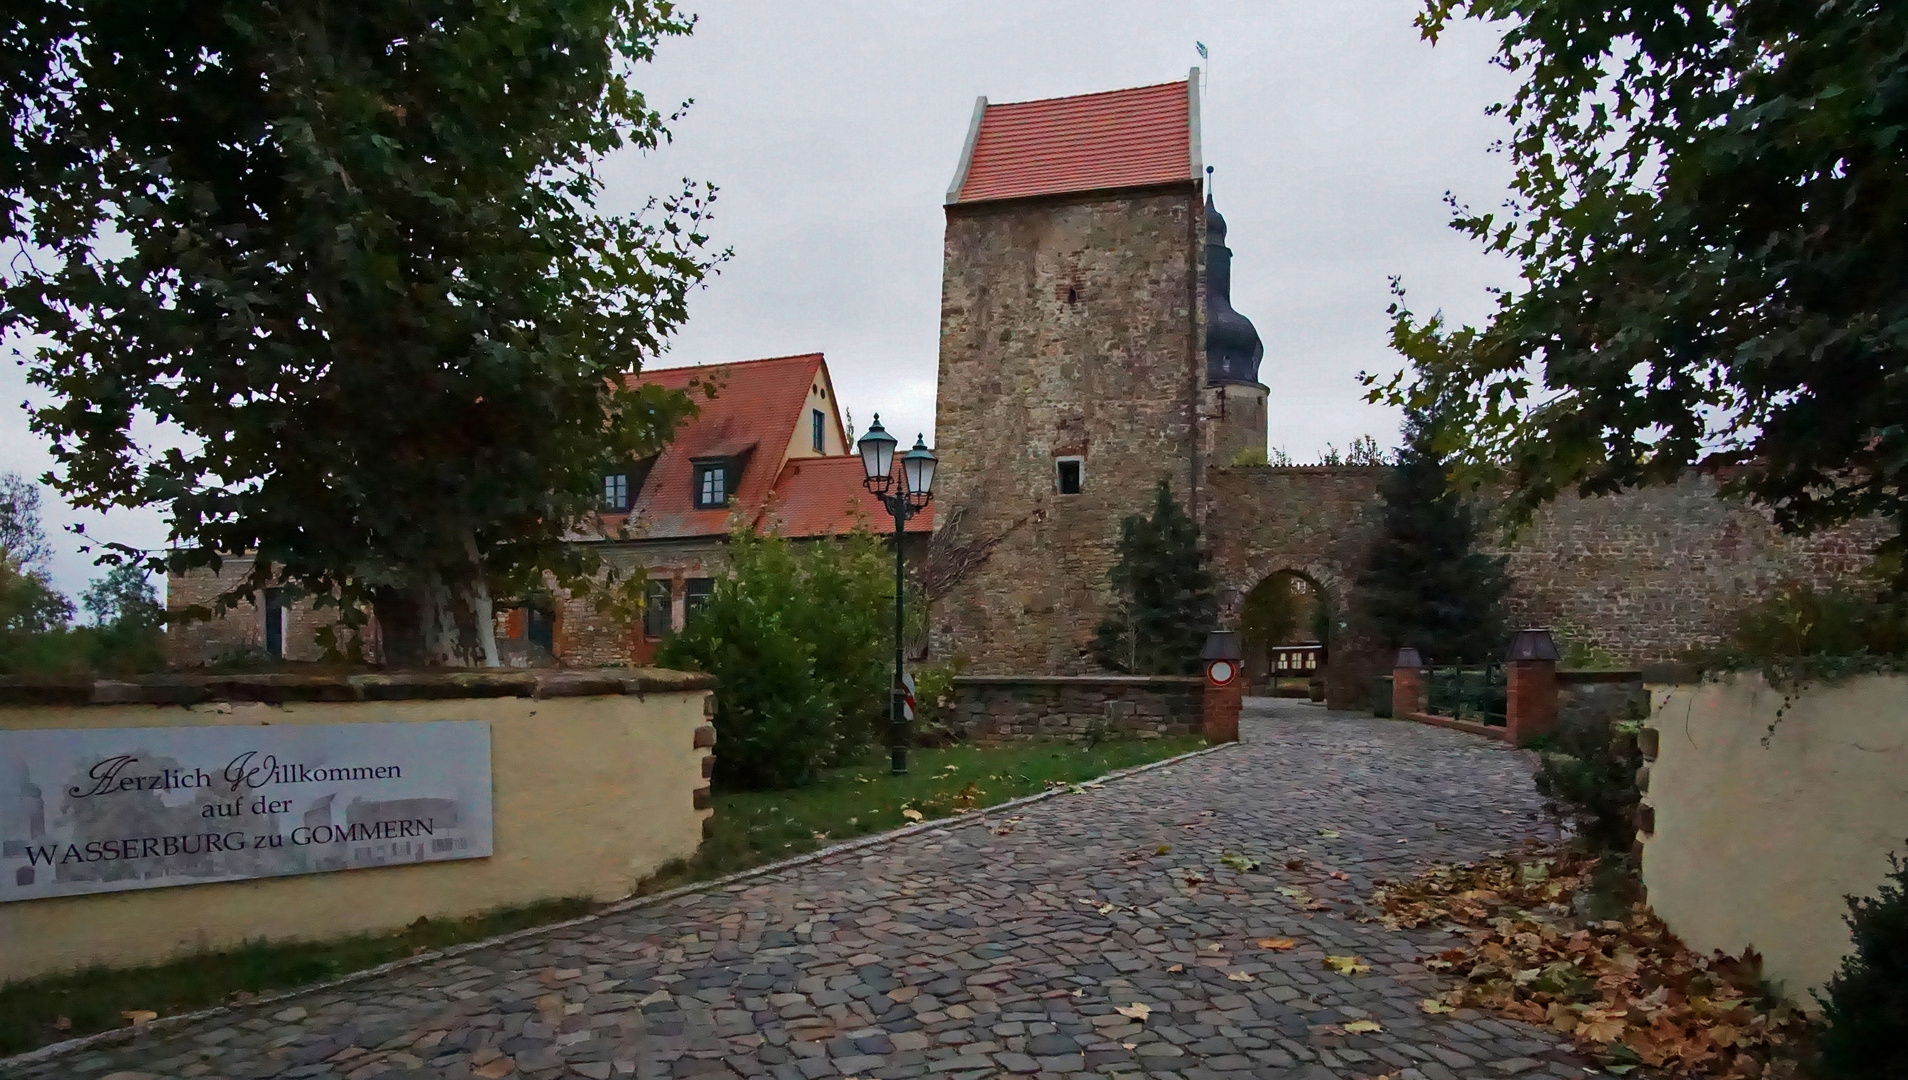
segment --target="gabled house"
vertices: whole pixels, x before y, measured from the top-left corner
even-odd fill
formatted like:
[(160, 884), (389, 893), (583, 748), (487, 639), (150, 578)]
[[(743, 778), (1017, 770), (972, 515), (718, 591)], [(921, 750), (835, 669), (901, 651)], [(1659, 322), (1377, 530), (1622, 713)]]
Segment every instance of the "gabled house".
[[(878, 535), (892, 534), (893, 521), (862, 485), (863, 470), (844, 426), (824, 355), (814, 353), (724, 364), (648, 370), (630, 377), (632, 382), (688, 391), (700, 407), (659, 454), (603, 475), (604, 509), (596, 528), (576, 542), (600, 545), (603, 561), (624, 571), (643, 566), (648, 576), (644, 623), (627, 634), (588, 600), (558, 600), (547, 613), (530, 606), (513, 611), (503, 625), (507, 638), (532, 637), (566, 664), (649, 663), (661, 639), (686, 624), (726, 567), (726, 537), (738, 523), (801, 540), (850, 532), (860, 520)], [(932, 506), (906, 523), (906, 543), (924, 544), (933, 527)]]
[[(534, 662), (552, 654), (561, 663), (580, 667), (650, 663), (662, 638), (686, 624), (726, 568), (727, 536), (737, 524), (802, 540), (838, 535), (864, 521), (875, 534), (892, 534), (892, 520), (862, 486), (863, 471), (844, 426), (825, 359), (820, 352), (734, 363), (651, 370), (628, 376), (632, 382), (688, 391), (699, 407), (658, 455), (609, 469), (602, 475), (603, 507), (597, 519), (571, 536), (574, 543), (596, 546), (604, 562), (624, 573), (640, 566), (647, 572), (645, 610), (634, 627), (597, 611), (594, 600), (556, 593), (500, 607), (497, 618), (500, 649), (508, 662)], [(212, 621), (177, 627), (168, 636), (169, 661), (176, 666), (199, 665), (233, 649), (251, 647), (291, 661), (321, 658), (313, 634), (326, 621), (304, 601), (285, 604), (269, 589), (254, 606)], [(207, 601), (221, 589), (216, 576), (202, 572), (170, 578), (167, 604), (175, 609)], [(932, 507), (907, 522), (904, 543), (924, 546), (933, 526)], [(234, 573), (250, 572), (249, 558), (227, 559)]]

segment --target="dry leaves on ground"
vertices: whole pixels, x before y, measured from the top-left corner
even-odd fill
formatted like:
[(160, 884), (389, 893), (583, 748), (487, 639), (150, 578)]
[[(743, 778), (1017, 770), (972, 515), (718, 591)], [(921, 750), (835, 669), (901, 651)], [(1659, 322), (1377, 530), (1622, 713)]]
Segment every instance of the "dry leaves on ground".
[(1454, 924), (1465, 931), (1466, 943), (1428, 958), (1425, 966), (1464, 978), (1454, 989), (1420, 1006), (1429, 1014), (1465, 1005), (1553, 1029), (1618, 1076), (1642, 1068), (1649, 1074), (1679, 1080), (1714, 1078), (1769, 1080), (1797, 1075), (1793, 1060), (1809, 1028), (1794, 1008), (1763, 996), (1759, 957), (1752, 951), (1737, 959), (1718, 953), (1707, 960), (1685, 947), (1644, 904), (1636, 904), (1622, 919), (1595, 921), (1574, 915), (1576, 895), (1588, 892), (1596, 858), (1561, 849), (1535, 849), (1478, 863), (1436, 868), (1413, 881), (1381, 887), (1373, 896), (1392, 929)]

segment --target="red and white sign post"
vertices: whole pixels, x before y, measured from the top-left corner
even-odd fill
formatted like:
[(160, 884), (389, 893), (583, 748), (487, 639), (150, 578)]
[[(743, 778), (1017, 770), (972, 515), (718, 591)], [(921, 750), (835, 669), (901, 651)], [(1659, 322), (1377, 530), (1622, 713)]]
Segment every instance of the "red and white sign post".
[(1236, 632), (1215, 630), (1209, 634), (1202, 653), (1206, 676), (1202, 702), (1202, 730), (1209, 743), (1237, 741), (1244, 686), (1242, 675), (1242, 652)]

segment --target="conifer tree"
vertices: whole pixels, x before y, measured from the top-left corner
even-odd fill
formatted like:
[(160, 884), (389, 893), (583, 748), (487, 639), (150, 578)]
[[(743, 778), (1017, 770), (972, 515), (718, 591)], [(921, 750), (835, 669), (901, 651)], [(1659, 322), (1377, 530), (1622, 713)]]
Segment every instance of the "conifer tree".
[(1152, 516), (1133, 514), (1122, 520), (1117, 562), (1109, 576), (1116, 597), (1111, 610), (1098, 626), (1092, 650), (1095, 661), (1107, 669), (1133, 674), (1190, 674), (1197, 670), (1200, 651), (1215, 616), (1212, 574), (1205, 568), (1197, 524), (1173, 499), (1167, 481), (1160, 480)]
[(1375, 641), (1389, 652), (1408, 645), (1439, 662), (1476, 662), (1494, 658), (1504, 643), (1502, 602), (1509, 585), (1502, 560), (1476, 550), (1478, 527), (1474, 505), (1450, 486), (1445, 464), (1434, 442), (1435, 422), (1428, 414), (1418, 413), (1408, 419), (1405, 443), (1394, 466), (1381, 481), (1379, 491), (1384, 503), (1382, 524), (1355, 584), (1353, 606)]

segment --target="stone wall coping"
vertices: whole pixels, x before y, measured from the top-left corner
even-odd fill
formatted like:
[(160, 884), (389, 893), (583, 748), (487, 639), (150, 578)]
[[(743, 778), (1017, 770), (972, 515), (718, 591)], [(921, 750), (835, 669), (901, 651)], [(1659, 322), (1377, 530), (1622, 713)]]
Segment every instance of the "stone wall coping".
[(1016, 675), (999, 676), (957, 676), (952, 680), (955, 686), (1081, 686), (1143, 687), (1152, 685), (1193, 688), (1204, 683), (1201, 676), (1172, 676), (1166, 675), (1146, 676), (1112, 675), (1050, 676)]
[(162, 674), (123, 680), (58, 680), (0, 677), (0, 706), (107, 705), (136, 704), (188, 705), (219, 701), (275, 704), (298, 701), (384, 701), (521, 697), (534, 699), (699, 691), (713, 688), (716, 680), (710, 675), (656, 668), (631, 668), (582, 671), (495, 670), (405, 671), (345, 674), (290, 672), (239, 674)]
[(1555, 674), (1559, 684), (1628, 683), (1643, 681), (1643, 670), (1560, 670)]
[(1643, 665), (1640, 673), (1642, 680), (1647, 684), (1687, 684), (1701, 682), (1702, 672), (1695, 666), (1688, 663), (1671, 661)]

